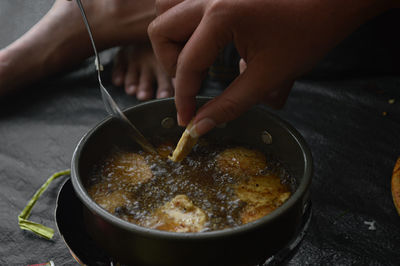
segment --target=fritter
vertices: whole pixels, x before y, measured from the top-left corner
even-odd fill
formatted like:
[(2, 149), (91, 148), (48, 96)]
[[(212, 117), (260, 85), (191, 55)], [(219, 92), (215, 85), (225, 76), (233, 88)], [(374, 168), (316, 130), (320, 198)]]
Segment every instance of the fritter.
[(240, 217), (243, 224), (256, 220), (268, 214), (280, 206), (289, 198), (291, 193), (288, 188), (288, 187), (283, 184), (278, 176), (272, 174), (255, 176), (254, 176), (244, 180), (235, 185), (235, 192), (240, 200), (247, 204), (241, 212)]
[(110, 213), (115, 214), (115, 210), (119, 207), (127, 206), (130, 202), (129, 194), (126, 190), (122, 189), (111, 191), (107, 183), (103, 182), (104, 183), (99, 183), (91, 187), (88, 192), (92, 199), (99, 205)]
[(114, 184), (119, 184), (123, 186), (128, 185), (134, 185), (140, 182), (143, 183), (149, 181), (153, 175), (151, 170), (145, 159), (142, 155), (136, 153), (122, 152), (116, 152), (106, 164), (102, 171), (101, 175), (107, 179), (112, 179)]
[(149, 181), (153, 175), (149, 166), (142, 155), (134, 153), (122, 152), (115, 152), (112, 157), (103, 164), (103, 168), (100, 172), (100, 182), (90, 187), (88, 191), (89, 194), (96, 203), (114, 215), (116, 208), (129, 205), (130, 199), (129, 187), (139, 183), (139, 182), (143, 183)]
[(255, 176), (259, 174), (267, 167), (267, 163), (265, 155), (259, 151), (254, 150), (243, 147), (228, 148), (216, 156), (216, 163), (219, 170), (232, 176), (236, 178), (241, 178), (251, 176)]
[(204, 227), (207, 220), (207, 216), (203, 210), (193, 204), (193, 202), (185, 195), (177, 195), (171, 200), (155, 211), (150, 220), (146, 226), (152, 228), (160, 230), (175, 232), (197, 232), (201, 231)]

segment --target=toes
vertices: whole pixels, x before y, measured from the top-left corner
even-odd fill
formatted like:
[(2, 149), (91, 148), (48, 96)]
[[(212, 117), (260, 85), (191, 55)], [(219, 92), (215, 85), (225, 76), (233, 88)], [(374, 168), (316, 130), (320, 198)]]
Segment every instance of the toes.
[(117, 54), (115, 58), (112, 73), (112, 83), (116, 86), (122, 86), (124, 83), (125, 75), (126, 71), (126, 67), (125, 54), (124, 49), (120, 49)]
[(141, 101), (152, 99), (156, 93), (157, 98), (162, 98), (171, 97), (174, 95), (174, 91), (171, 79), (165, 71), (158, 65), (150, 47), (138, 47), (128, 46), (120, 49), (115, 58), (112, 79), (114, 85), (119, 86), (123, 85), (127, 94), (130, 95), (136, 95), (137, 99)]
[(124, 83), (125, 91), (128, 95), (133, 95), (137, 94), (138, 90), (139, 76), (139, 69), (137, 65), (133, 62), (132, 61), (130, 62), (126, 72), (125, 73), (125, 79)]
[(142, 67), (140, 75), (139, 85), (138, 86), (136, 95), (137, 99), (142, 101), (152, 99), (154, 94), (153, 88), (154, 80), (154, 73), (152, 72), (150, 67)]
[(174, 94), (174, 89), (173, 87), (171, 78), (169, 77), (167, 73), (166, 73), (160, 68), (158, 68), (157, 71), (156, 75), (158, 88), (157, 89), (157, 93), (156, 97), (159, 98), (163, 98), (172, 97)]

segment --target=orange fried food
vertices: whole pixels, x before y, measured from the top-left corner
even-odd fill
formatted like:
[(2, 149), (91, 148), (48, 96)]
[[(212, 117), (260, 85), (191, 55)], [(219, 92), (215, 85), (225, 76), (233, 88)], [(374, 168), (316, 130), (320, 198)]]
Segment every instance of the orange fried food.
[(149, 181), (153, 175), (149, 166), (146, 162), (143, 156), (135, 153), (122, 152), (115, 152), (111, 158), (105, 162), (101, 171), (101, 181), (88, 189), (88, 193), (95, 202), (110, 213), (114, 214), (117, 207), (121, 207), (129, 205), (130, 201), (130, 194), (128, 188), (133, 185)]
[(108, 183), (102, 182), (104, 183), (99, 183), (91, 187), (88, 192), (91, 197), (96, 203), (109, 212), (113, 214), (115, 213), (116, 208), (120, 207), (125, 206), (130, 203), (129, 195), (128, 192), (123, 189), (111, 191), (108, 187)]
[(254, 176), (260, 174), (261, 171), (266, 168), (267, 164), (265, 155), (261, 152), (243, 147), (236, 147), (227, 149), (220, 153), (216, 158), (216, 162), (219, 169), (223, 172), (227, 173), (232, 176), (238, 178), (249, 176)]
[(114, 179), (114, 183), (125, 185), (132, 185), (136, 184), (140, 182), (142, 183), (146, 182), (151, 179), (153, 175), (151, 170), (145, 159), (142, 155), (136, 153), (120, 152), (116, 152), (107, 163), (102, 172), (102, 176), (108, 178)]
[(281, 183), (281, 180), (276, 176), (271, 174), (269, 175), (264, 175), (254, 176), (248, 179), (238, 183), (235, 187), (235, 192), (239, 199), (247, 204), (241, 212), (240, 216), (243, 224), (256, 220), (268, 214), (280, 206), (289, 198), (291, 193), (287, 187)]
[(393, 197), (394, 204), (400, 216), (400, 157), (399, 157), (394, 167), (392, 176), (391, 185), (392, 199)]
[(207, 220), (207, 216), (203, 210), (194, 205), (192, 201), (185, 195), (177, 195), (171, 200), (155, 211), (155, 213), (146, 226), (156, 229), (160, 230), (176, 232), (198, 232), (202, 230)]

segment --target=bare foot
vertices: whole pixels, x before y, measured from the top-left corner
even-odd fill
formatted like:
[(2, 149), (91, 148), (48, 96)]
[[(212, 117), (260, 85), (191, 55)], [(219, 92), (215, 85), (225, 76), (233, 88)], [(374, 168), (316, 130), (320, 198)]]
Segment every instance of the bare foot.
[[(93, 54), (92, 48), (77, 5), (73, 2), (62, 0), (56, 0), (55, 4), (45, 16), (32, 28), (20, 38), (7, 47), (0, 51), (0, 95), (1, 95), (52, 74), (71, 67)], [(155, 16), (154, 0), (138, 0), (134, 1), (114, 0), (87, 0), (83, 2), (92, 29), (94, 37), (99, 50), (119, 45), (123, 45), (137, 41), (141, 42), (147, 40), (147, 26)]]
[(172, 97), (174, 92), (171, 79), (165, 71), (161, 67), (159, 63), (156, 59), (150, 45), (140, 44), (141, 45), (129, 46), (121, 48), (115, 58), (112, 79), (114, 85), (124, 87), (127, 94), (136, 96), (138, 100), (148, 100), (155, 97), (160, 98)]

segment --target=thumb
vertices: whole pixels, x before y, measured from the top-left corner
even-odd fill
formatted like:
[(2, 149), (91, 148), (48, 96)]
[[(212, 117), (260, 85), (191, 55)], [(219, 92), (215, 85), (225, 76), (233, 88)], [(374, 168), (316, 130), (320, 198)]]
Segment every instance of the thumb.
[[(222, 94), (211, 100), (199, 109), (193, 121), (194, 125), (189, 133), (194, 137), (198, 137), (206, 133), (217, 125), (230, 121), (236, 118), (256, 104), (262, 102), (267, 102), (271, 105), (282, 105), (288, 96), (286, 82), (280, 82), (272, 77), (268, 77), (264, 71), (260, 72), (259, 67), (254, 64), (248, 64), (244, 72), (236, 78)], [(270, 98), (270, 101), (265, 100)], [(276, 100), (278, 104), (275, 103)]]

